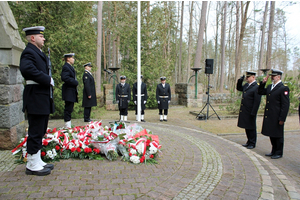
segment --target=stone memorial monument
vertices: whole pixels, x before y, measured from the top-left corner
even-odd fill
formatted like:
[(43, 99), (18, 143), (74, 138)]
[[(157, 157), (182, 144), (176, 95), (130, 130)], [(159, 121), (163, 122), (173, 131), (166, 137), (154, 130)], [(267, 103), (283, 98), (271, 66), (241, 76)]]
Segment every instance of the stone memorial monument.
[(0, 1), (0, 71), (0, 149), (13, 149), (20, 139), (25, 133), (25, 121), (24, 114), (22, 111), (22, 95), (24, 86), (23, 85), (23, 78), (19, 70), (20, 55), (25, 47), (25, 45), (19, 34), (18, 27), (12, 12), (7, 1)]

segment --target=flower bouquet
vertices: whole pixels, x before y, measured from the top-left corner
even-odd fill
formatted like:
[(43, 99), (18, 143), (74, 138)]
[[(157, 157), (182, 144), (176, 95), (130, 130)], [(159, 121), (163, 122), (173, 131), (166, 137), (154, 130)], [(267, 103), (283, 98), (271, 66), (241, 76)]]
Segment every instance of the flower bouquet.
[[(158, 136), (152, 134), (150, 130), (149, 133), (139, 125), (135, 124), (128, 126), (123, 122), (115, 122), (110, 125), (110, 127), (106, 126), (103, 127), (101, 121), (95, 121), (83, 126), (77, 126), (71, 129), (61, 128), (48, 129), (42, 141), (41, 158), (46, 162), (57, 161), (60, 159), (76, 158), (81, 159), (90, 159), (103, 160), (102, 154), (104, 154), (108, 160), (113, 161), (119, 159), (119, 152), (122, 156), (122, 160), (131, 162), (136, 164), (139, 163), (156, 163), (158, 162), (154, 159), (159, 155), (161, 146), (159, 144)], [(15, 149), (12, 150), (13, 154), (18, 158), (17, 162), (22, 163), (26, 162), (27, 154), (26, 150), (27, 140), (27, 136), (22, 139)]]

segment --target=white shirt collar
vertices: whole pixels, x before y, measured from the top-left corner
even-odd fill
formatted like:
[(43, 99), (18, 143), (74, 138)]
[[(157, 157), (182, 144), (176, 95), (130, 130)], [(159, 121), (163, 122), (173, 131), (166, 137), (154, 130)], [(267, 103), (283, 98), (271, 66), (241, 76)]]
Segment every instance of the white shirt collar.
[[(273, 88), (279, 83), (283, 81), (279, 80), (276, 84), (273, 85)], [(273, 83), (272, 82), (272, 84), (273, 84)]]

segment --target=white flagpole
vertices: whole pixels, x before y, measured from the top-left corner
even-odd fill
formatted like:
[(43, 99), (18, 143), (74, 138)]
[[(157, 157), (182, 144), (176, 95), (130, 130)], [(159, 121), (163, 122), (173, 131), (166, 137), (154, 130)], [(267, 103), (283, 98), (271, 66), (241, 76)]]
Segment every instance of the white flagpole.
[(140, 16), (141, 18), (141, 13), (140, 8), (141, 10), (140, 2), (139, 0), (137, 1), (138, 5), (137, 10), (138, 10), (137, 19), (137, 55), (137, 96), (137, 118), (140, 123), (141, 119), (141, 65), (140, 56), (141, 52), (140, 51), (140, 37), (141, 29), (140, 31), (141, 25), (141, 21)]

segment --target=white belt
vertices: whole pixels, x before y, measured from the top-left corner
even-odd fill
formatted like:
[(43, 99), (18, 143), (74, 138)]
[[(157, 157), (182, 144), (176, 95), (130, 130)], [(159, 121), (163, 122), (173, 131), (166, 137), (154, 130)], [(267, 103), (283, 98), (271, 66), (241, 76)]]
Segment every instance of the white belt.
[(26, 80), (26, 84), (28, 85), (33, 84), (40, 84), (36, 82), (31, 80)]
[[(141, 96), (144, 96), (144, 94), (141, 94)], [(139, 96), (137, 94), (134, 96)]]
[(159, 98), (168, 98), (168, 96), (159, 96)]

